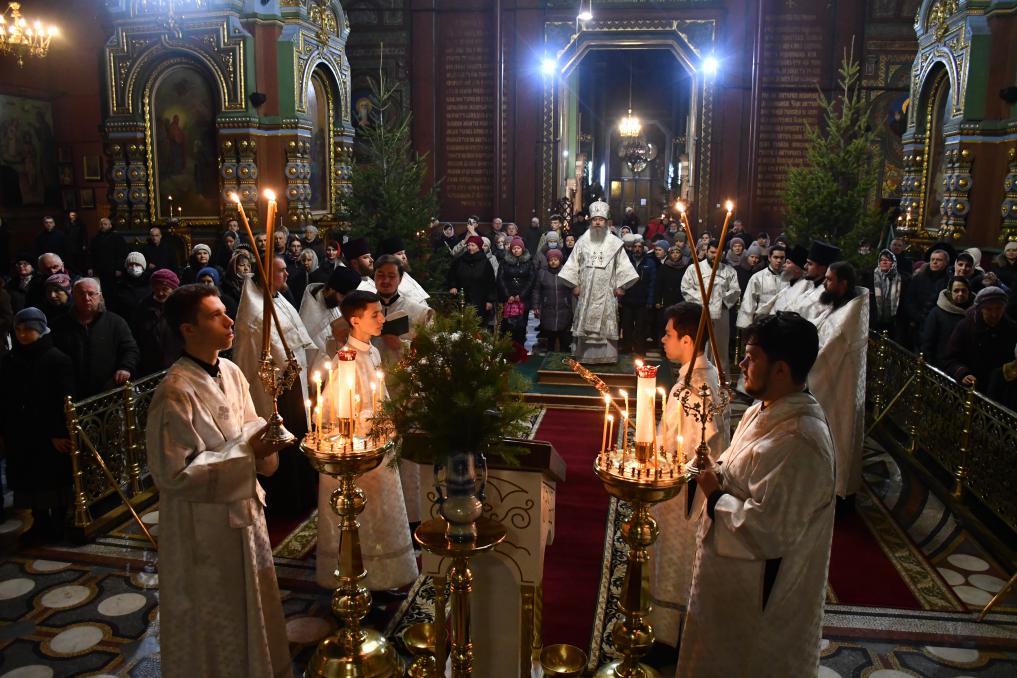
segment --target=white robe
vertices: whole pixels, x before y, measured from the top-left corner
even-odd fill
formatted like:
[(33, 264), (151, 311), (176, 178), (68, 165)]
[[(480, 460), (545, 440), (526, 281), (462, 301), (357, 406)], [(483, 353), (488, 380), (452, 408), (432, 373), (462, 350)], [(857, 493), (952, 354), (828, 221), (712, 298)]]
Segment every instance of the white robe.
[[(835, 509), (833, 444), (823, 411), (812, 396), (804, 392), (783, 397), (764, 409), (759, 401), (746, 410), (729, 448), (720, 456), (724, 494), (716, 503), (712, 520), (707, 514), (700, 529), (688, 617), (682, 636), (677, 675), (683, 678), (766, 676), (793, 677), (817, 676), (826, 584)], [(772, 584), (766, 597), (766, 584)]]
[[(672, 500), (654, 506), (651, 513), (658, 523), (659, 535), (651, 554), (651, 610), (649, 619), (658, 641), (677, 647), (681, 613), (687, 608), (696, 548), (696, 538), (701, 520), (704, 497), (701, 491), (695, 490), (690, 511), (688, 497), (689, 486), (685, 486)], [(702, 433), (701, 425), (693, 417), (684, 415), (680, 398), (688, 365), (683, 365), (665, 404), (661, 424), (660, 439), (668, 455), (677, 451), (677, 435), (683, 436), (682, 455), (684, 463), (693, 461)], [(727, 408), (706, 424), (706, 432), (710, 458), (716, 460), (728, 445), (730, 438), (730, 412)], [(691, 385), (694, 394), (705, 381), (711, 389), (715, 403), (719, 400), (719, 377), (716, 368), (700, 353), (693, 368)]]
[(256, 460), (248, 440), (266, 423), (256, 414), (245, 377), (236, 365), (221, 358), (219, 378), (213, 378), (188, 357), (174, 363), (156, 390), (148, 412), (147, 453), (149, 467), (160, 496), (159, 572), (160, 578), (160, 639), (162, 675), (183, 677), (240, 675), (267, 678), (292, 675), (284, 617), (263, 510), (264, 494), (256, 478), (256, 468), (269, 466)]
[[(712, 348), (706, 353), (727, 372), (730, 340), (730, 316), (726, 311), (738, 303), (741, 294), (736, 272), (731, 266), (722, 263), (717, 273), (710, 299), (709, 310), (713, 323), (718, 350), (723, 354), (719, 356), (712, 356)], [(690, 265), (686, 270), (681, 283), (681, 290), (685, 300), (703, 305), (703, 301), (695, 269)], [(702, 274), (704, 286), (709, 290), (709, 281), (712, 268), (708, 257), (696, 262)]]
[(404, 272), (400, 281), (398, 292), (402, 297), (421, 305), (426, 305), (430, 296), (424, 289), (408, 272)]
[(774, 297), (769, 302), (760, 305), (755, 316), (760, 317), (790, 310), (798, 304), (798, 298), (807, 292), (812, 291), (813, 287), (811, 282), (802, 277), (795, 281), (788, 284)]
[(332, 329), (333, 324), (337, 322), (347, 324), (341, 314), (339, 306), (329, 308), (324, 300), (325, 283), (312, 283), (307, 286), (300, 304), (299, 315), (310, 338), (318, 350), (320, 359), (311, 367), (312, 371), (320, 368), (320, 364), (330, 356), (335, 354), (335, 350), (329, 350), (331, 346), (335, 344)]
[(861, 485), (864, 435), (865, 387), (870, 296), (868, 288), (858, 287), (854, 298), (840, 308), (826, 313), (818, 324), (820, 351), (808, 379), (809, 388), (825, 411), (830, 424), (836, 451), (836, 489), (838, 496), (846, 497), (855, 493)]
[(821, 281), (818, 285), (806, 280), (800, 288), (798, 293), (787, 300), (783, 309), (776, 309), (794, 312), (818, 326), (822, 320), (829, 311), (830, 307), (820, 302), (820, 298), (825, 289)]
[[(364, 565), (368, 575), (362, 583), (370, 590), (377, 591), (405, 586), (416, 579), (418, 572), (399, 474), (387, 456), (378, 467), (359, 478), (357, 485), (363, 490), (366, 500), (365, 510), (359, 516), (359, 533)], [(318, 488), (318, 533), (316, 563), (316, 580), (324, 588), (335, 588), (338, 583), (335, 575), (339, 546), (338, 518), (330, 504), (331, 493), (338, 487), (338, 479), (321, 473)], [(351, 336), (345, 348), (356, 350), (357, 387), (361, 405), (358, 418), (367, 425), (373, 415), (370, 385), (381, 362), (377, 349)], [(330, 407), (330, 400), (325, 398), (325, 408)]]
[(361, 283), (358, 285), (357, 290), (370, 292), (373, 293), (377, 293), (376, 285), (373, 278), (367, 277), (362, 277)]
[[(236, 338), (233, 351), (233, 359), (251, 384), (251, 395), (259, 415), (267, 419), (273, 413), (273, 399), (264, 388), (258, 377), (262, 348), (262, 337), (263, 295), (261, 289), (249, 281), (244, 287), (239, 304), (235, 326)], [(299, 381), (301, 401), (307, 397), (307, 367), (317, 359), (317, 347), (309, 336), (297, 310), (280, 294), (273, 299), (277, 315), (289, 346), (301, 368)], [(287, 360), (279, 333), (273, 323), (271, 335), (271, 354), (277, 369), (282, 370)]]
[[(636, 283), (639, 277), (626, 252), (620, 239), (604, 230), (592, 227), (577, 240), (575, 247), (559, 273), (559, 278), (570, 287), (579, 286), (580, 290), (572, 331), (576, 339), (575, 357), (582, 363), (609, 364), (617, 362), (618, 320), (618, 301), (614, 293), (616, 289), (625, 289)], [(597, 240), (592, 239), (595, 234), (600, 235)]]
[(783, 290), (789, 286), (788, 282), (784, 280), (780, 274), (774, 274), (771, 269), (767, 267), (751, 276), (742, 295), (740, 308), (737, 317), (736, 326), (741, 329), (747, 328), (757, 319), (767, 314), (762, 311)]

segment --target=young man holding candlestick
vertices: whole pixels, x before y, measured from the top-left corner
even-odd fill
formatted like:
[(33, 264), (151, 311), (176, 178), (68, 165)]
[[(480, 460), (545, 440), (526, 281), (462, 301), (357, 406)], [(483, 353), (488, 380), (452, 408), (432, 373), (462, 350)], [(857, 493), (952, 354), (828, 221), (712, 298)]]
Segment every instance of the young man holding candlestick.
[[(378, 467), (364, 475), (358, 482), (366, 497), (366, 508), (360, 516), (360, 537), (364, 563), (367, 574), (364, 585), (372, 591), (379, 592), (408, 585), (414, 581), (418, 574), (407, 517), (405, 502), (399, 473), (386, 459)], [(356, 372), (353, 413), (356, 420), (357, 436), (362, 435), (368, 431), (376, 402), (386, 397), (383, 375), (379, 374), (381, 355), (371, 344), (371, 339), (380, 335), (384, 324), (384, 315), (378, 295), (361, 290), (355, 290), (344, 297), (340, 305), (341, 312), (350, 326), (350, 336), (342, 351), (355, 351)], [(316, 576), (319, 585), (331, 589), (336, 588), (335, 568), (339, 545), (337, 518), (330, 504), (330, 496), (339, 484), (336, 478), (322, 474), (319, 480), (319, 510)], [(338, 380), (338, 365), (331, 378)], [(326, 397), (324, 411), (329, 411), (330, 404)], [(339, 382), (338, 387), (343, 390), (347, 385)]]
[[(652, 557), (651, 613), (650, 618), (657, 641), (672, 648), (677, 648), (681, 618), (688, 606), (697, 535), (706, 498), (693, 481), (672, 500), (654, 506), (653, 510), (660, 532)], [(719, 402), (720, 388), (718, 372), (701, 347), (697, 355), (693, 356), (695, 338), (703, 311), (702, 306), (687, 301), (665, 308), (666, 328), (662, 343), (667, 359), (681, 363), (675, 385), (666, 398), (660, 428), (659, 442), (668, 457), (675, 454), (686, 463), (693, 461), (703, 432), (697, 419), (684, 413), (681, 403), (686, 378), (691, 368), (690, 403), (698, 402), (698, 392), (704, 383), (708, 386), (715, 404)], [(706, 440), (711, 460), (717, 459), (730, 442), (730, 409), (725, 408), (706, 424)]]
[(698, 472), (698, 489), (707, 497), (704, 522), (700, 530), (687, 620), (682, 635), (677, 676), (684, 678), (707, 676), (815, 676), (818, 672), (823, 610), (835, 508), (833, 439), (822, 407), (804, 388), (820, 347), (817, 327), (796, 313), (785, 312), (763, 318), (746, 329), (746, 354), (740, 366), (745, 377), (745, 391), (757, 400), (744, 414), (731, 443), (716, 463)]
[[(728, 365), (728, 355), (730, 336), (730, 311), (739, 301), (741, 294), (736, 271), (728, 264), (721, 262), (718, 267), (712, 291), (708, 288), (710, 296), (708, 308), (713, 322), (719, 356), (711, 356), (712, 360), (726, 369)], [(696, 271), (693, 266), (689, 266), (682, 279), (681, 288), (684, 299), (700, 304), (704, 304)], [(707, 286), (710, 280), (719, 245), (718, 240), (709, 240), (706, 257), (696, 263)]]

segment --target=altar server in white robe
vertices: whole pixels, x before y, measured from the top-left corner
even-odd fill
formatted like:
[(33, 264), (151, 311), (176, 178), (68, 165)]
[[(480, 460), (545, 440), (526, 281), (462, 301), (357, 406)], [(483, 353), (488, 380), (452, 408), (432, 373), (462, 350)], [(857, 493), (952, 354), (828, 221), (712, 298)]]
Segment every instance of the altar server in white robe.
[(824, 292), (819, 301), (828, 309), (818, 324), (820, 347), (819, 355), (809, 377), (809, 388), (823, 408), (830, 423), (836, 450), (836, 489), (838, 497), (847, 498), (856, 493), (861, 484), (865, 419), (865, 396), (870, 295), (867, 288), (856, 286), (856, 272), (849, 262), (835, 262), (825, 273)]
[(795, 312), (801, 315), (818, 326), (822, 319), (829, 311), (829, 306), (820, 303), (820, 298), (824, 291), (824, 282), (827, 269), (833, 263), (841, 259), (841, 248), (826, 242), (817, 240), (812, 243), (808, 254), (804, 271), (804, 276), (810, 284), (803, 287), (798, 296), (782, 310)]
[[(390, 462), (388, 455), (378, 467), (361, 477), (358, 482), (366, 497), (365, 510), (360, 515), (360, 538), (364, 564), (367, 574), (364, 584), (370, 591), (383, 591), (408, 585), (416, 579), (418, 573), (399, 473)], [(380, 333), (385, 320), (377, 294), (357, 290), (347, 295), (341, 305), (343, 315), (350, 324), (350, 337), (344, 349), (356, 350), (357, 393), (360, 397), (358, 419), (367, 431), (373, 414), (370, 384), (375, 382), (379, 398), (385, 398), (384, 382), (379, 380), (376, 374), (381, 365), (380, 353), (369, 342)], [(319, 584), (326, 588), (335, 588), (337, 584), (335, 573), (339, 542), (338, 519), (330, 505), (330, 496), (338, 486), (338, 479), (322, 474), (319, 480), (318, 511), (318, 531), (316, 577)], [(330, 400), (326, 397), (324, 409), (330, 408)]]
[[(674, 499), (655, 505), (652, 511), (660, 532), (651, 557), (652, 578), (650, 622), (654, 630), (656, 641), (677, 648), (681, 616), (687, 608), (698, 532), (705, 498), (694, 482), (683, 488)], [(702, 436), (701, 424), (693, 417), (684, 413), (681, 403), (686, 377), (691, 366), (691, 403), (699, 402), (698, 391), (704, 383), (709, 387), (715, 406), (720, 404), (720, 387), (718, 371), (701, 348), (693, 363), (693, 345), (703, 306), (689, 302), (683, 302), (665, 309), (666, 328), (662, 343), (667, 359), (681, 363), (676, 382), (665, 401), (660, 429), (660, 439), (667, 454), (680, 453), (684, 464), (693, 461)], [(727, 446), (730, 439), (730, 408), (723, 408), (706, 425), (706, 441), (711, 459), (716, 460)]]
[[(397, 236), (391, 236), (380, 240), (378, 246), (378, 253), (379, 259), (386, 255), (393, 255), (401, 262), (403, 273), (398, 286), (399, 296), (415, 303), (426, 307), (430, 296), (418, 282), (410, 275), (411, 265), (402, 239)], [(377, 262), (374, 268), (377, 269)]]
[(750, 676), (796, 677), (817, 676), (825, 592), (835, 509), (833, 443), (823, 410), (804, 386), (819, 349), (816, 326), (794, 313), (763, 317), (746, 330), (746, 354), (741, 364), (747, 392), (757, 400), (744, 414), (731, 443), (715, 466), (700, 472), (696, 483), (707, 498), (706, 513), (699, 534), (688, 616), (682, 635), (677, 675), (683, 678)]
[(571, 254), (559, 273), (559, 279), (572, 288), (574, 294), (578, 299), (572, 332), (576, 340), (574, 356), (580, 363), (595, 364), (612, 364), (617, 362), (619, 330), (618, 319), (618, 298), (622, 296), (625, 289), (635, 284), (639, 277), (624, 248), (622, 240), (607, 230), (608, 203), (598, 200), (590, 205), (590, 228), (579, 237)]
[[(375, 281), (385, 320), (381, 335), (373, 339), (372, 343), (380, 353), (382, 365), (391, 366), (400, 360), (404, 349), (415, 336), (416, 328), (432, 320), (434, 313), (433, 309), (403, 296), (401, 280), (405, 278), (401, 259), (394, 254), (382, 254), (375, 263)], [(409, 523), (419, 523), (422, 519), (422, 510), (420, 486), (420, 465), (409, 461), (401, 461), (398, 466)]]
[[(718, 349), (723, 355), (710, 357), (725, 369), (728, 365), (728, 348), (730, 340), (730, 310), (738, 303), (741, 293), (736, 272), (732, 266), (722, 262), (717, 272), (709, 302), (709, 310), (713, 322)], [(702, 305), (703, 301), (696, 272), (694, 266), (689, 266), (682, 278), (681, 289), (684, 299)], [(708, 288), (713, 264), (718, 248), (718, 241), (712, 239), (708, 245), (707, 256), (696, 264), (701, 272), (704, 285)], [(709, 356), (713, 351), (708, 351)]]
[[(258, 414), (268, 420), (273, 411), (273, 399), (258, 377), (262, 352), (263, 334), (263, 295), (259, 274), (244, 284), (236, 319), (236, 341), (232, 357), (251, 384), (251, 394)], [(317, 348), (309, 336), (297, 311), (280, 293), (273, 296), (275, 310), (288, 345), (299, 365), (299, 377), (290, 389), (278, 397), (278, 408), (288, 430), (299, 438), (306, 433), (306, 419), (303, 402), (307, 393), (308, 368), (317, 358)], [(294, 444), (281, 453), (279, 470), (265, 485), (269, 503), (269, 514), (302, 519), (314, 504), (316, 474), (299, 448)], [(270, 350), (275, 366), (281, 371), (286, 366), (286, 356), (278, 328), (272, 324)], [(285, 259), (274, 257), (274, 289), (281, 289), (288, 276)]]
[(805, 277), (804, 270), (807, 265), (808, 252), (802, 245), (797, 245), (787, 251), (787, 253), (781, 278), (786, 286), (767, 302), (760, 304), (754, 317), (758, 318), (778, 312), (791, 310), (798, 302), (799, 296), (814, 289), (813, 285)]
[(323, 369), (322, 364), (333, 357), (340, 346), (347, 342), (350, 327), (343, 318), (338, 306), (344, 296), (357, 288), (361, 281), (361, 276), (347, 266), (337, 266), (330, 275), (326, 283), (310, 283), (306, 288), (301, 302), (299, 315), (308, 334), (318, 351), (318, 360), (311, 365), (310, 372)]
[(769, 305), (784, 288), (788, 287), (788, 283), (783, 275), (784, 264), (786, 259), (787, 248), (783, 245), (776, 245), (771, 247), (767, 256), (769, 266), (751, 275), (742, 295), (736, 321), (737, 328), (743, 330), (760, 317), (764, 316), (763, 308)]
[(255, 473), (271, 474), (278, 464), (278, 449), (260, 441), (266, 422), (256, 413), (244, 375), (235, 364), (217, 356), (233, 344), (232, 322), (214, 287), (189, 285), (177, 288), (165, 303), (165, 316), (172, 329), (182, 334), (185, 354), (172, 365), (155, 392), (149, 410), (146, 436), (148, 465), (160, 496), (159, 554), (161, 675), (184, 678), (237, 675), (265, 678), (292, 675), (284, 617), (263, 510), (264, 495)]

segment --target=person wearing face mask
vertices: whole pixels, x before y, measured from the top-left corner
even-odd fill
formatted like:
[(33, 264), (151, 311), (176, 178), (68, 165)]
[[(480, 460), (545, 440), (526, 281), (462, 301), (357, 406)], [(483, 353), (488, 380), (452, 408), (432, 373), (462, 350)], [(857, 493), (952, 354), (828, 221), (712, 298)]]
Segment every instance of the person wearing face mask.
[(179, 277), (168, 269), (158, 269), (152, 273), (149, 279), (150, 294), (141, 303), (131, 319), (131, 330), (137, 341), (140, 353), (140, 358), (138, 372), (140, 377), (166, 369), (179, 358), (183, 347), (181, 340), (167, 324), (164, 313), (164, 304), (173, 290), (179, 288)]
[(147, 270), (147, 263), (143, 254), (135, 251), (128, 254), (124, 263), (124, 274), (119, 277), (114, 290), (108, 301), (111, 310), (124, 318), (131, 318), (139, 305), (150, 293)]

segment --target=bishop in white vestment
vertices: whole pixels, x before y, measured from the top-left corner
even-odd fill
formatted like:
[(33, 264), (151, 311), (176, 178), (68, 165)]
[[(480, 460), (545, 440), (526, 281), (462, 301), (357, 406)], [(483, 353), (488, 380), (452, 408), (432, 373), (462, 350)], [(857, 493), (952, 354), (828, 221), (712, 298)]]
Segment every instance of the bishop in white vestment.
[[(714, 467), (701, 472), (696, 480), (707, 497), (694, 570), (688, 617), (682, 635), (677, 675), (683, 678), (770, 676), (775, 678), (815, 676), (818, 672), (824, 601), (835, 510), (833, 443), (823, 410), (812, 396), (802, 389), (819, 346), (815, 327), (798, 316), (769, 316), (749, 328), (743, 369), (747, 392), (759, 399), (745, 413), (730, 445)], [(761, 326), (762, 339), (752, 332)]]
[(578, 362), (592, 364), (612, 364), (617, 362), (619, 330), (618, 321), (618, 298), (624, 290), (637, 282), (639, 278), (619, 238), (607, 231), (608, 204), (600, 201), (590, 204), (591, 226), (579, 239), (559, 275), (560, 280), (579, 292), (572, 332), (576, 339), (575, 356)]
[[(278, 463), (277, 455), (252, 445), (266, 423), (255, 411), (247, 381), (238, 366), (212, 353), (203, 359), (189, 356), (191, 351), (204, 355), (185, 334), (186, 354), (172, 365), (155, 392), (148, 413), (146, 440), (149, 469), (160, 494), (159, 552), (161, 672), (166, 677), (225, 676), (238, 675), (266, 678), (291, 675), (289, 650), (282, 607), (263, 510), (264, 496), (255, 472), (271, 473)], [(232, 341), (231, 322), (216, 294), (202, 299), (198, 324), (216, 324), (224, 351)]]

